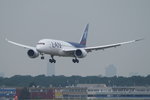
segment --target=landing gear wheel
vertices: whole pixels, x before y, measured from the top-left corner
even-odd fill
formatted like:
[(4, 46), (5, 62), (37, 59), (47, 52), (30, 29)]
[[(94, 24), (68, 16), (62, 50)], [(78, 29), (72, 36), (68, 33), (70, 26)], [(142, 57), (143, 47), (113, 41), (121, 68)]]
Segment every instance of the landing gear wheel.
[(57, 60), (53, 59), (53, 63), (56, 63), (56, 61)]
[(71, 60), (75, 63), (79, 63), (79, 60), (77, 59), (73, 59)]
[(73, 59), (72, 60), (75, 64), (75, 59)]
[(79, 63), (79, 61), (80, 60), (76, 59), (76, 62)]
[(56, 60), (54, 59), (49, 59), (49, 62), (52, 63), (56, 63)]
[(52, 59), (49, 59), (49, 62), (52, 63)]

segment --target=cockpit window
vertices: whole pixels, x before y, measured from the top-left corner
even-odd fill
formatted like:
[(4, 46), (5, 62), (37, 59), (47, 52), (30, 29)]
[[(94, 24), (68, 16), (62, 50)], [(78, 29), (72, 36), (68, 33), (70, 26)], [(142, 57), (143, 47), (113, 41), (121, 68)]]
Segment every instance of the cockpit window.
[(36, 43), (39, 45), (45, 45), (45, 43)]

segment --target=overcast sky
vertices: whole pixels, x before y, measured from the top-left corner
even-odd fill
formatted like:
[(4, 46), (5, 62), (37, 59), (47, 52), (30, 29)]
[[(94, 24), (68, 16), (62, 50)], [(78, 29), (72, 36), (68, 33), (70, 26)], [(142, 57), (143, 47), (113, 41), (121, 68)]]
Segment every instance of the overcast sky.
[(87, 58), (80, 59), (80, 63), (76, 64), (72, 63), (72, 58), (54, 57), (58, 61), (55, 65), (56, 69), (56, 75), (64, 75), (68, 76), (75, 75), (80, 75), (84, 76), (93, 75), (105, 75), (105, 68), (111, 64), (113, 64), (117, 69), (119, 76), (128, 76), (132, 72), (136, 72), (142, 75), (146, 75), (150, 74), (150, 33), (150, 0), (0, 0), (0, 72), (4, 72), (6, 77), (9, 77), (15, 75), (30, 75), (34, 76), (44, 74), (46, 74), (47, 65), (49, 57), (48, 55), (43, 62), (39, 57), (35, 59), (30, 59), (27, 55), (27, 50), (23, 48), (12, 45), (6, 42), (5, 39), (6, 37), (11, 40), (20, 43), (32, 46), (35, 46), (37, 42), (41, 39), (45, 38), (49, 38), (61, 40), (78, 42), (82, 34), (87, 23), (90, 23), (87, 45), (90, 46), (104, 45), (113, 43), (122, 42), (135, 39), (144, 38), (146, 40), (137, 43), (129, 44), (116, 48), (108, 49), (104, 51), (96, 51), (88, 54)]

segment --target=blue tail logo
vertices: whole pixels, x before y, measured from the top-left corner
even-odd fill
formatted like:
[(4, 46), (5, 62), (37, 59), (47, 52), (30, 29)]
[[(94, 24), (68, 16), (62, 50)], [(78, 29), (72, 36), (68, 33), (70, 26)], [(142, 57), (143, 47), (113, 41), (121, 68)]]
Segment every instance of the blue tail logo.
[(88, 30), (89, 24), (87, 24), (83, 34), (80, 41), (80, 45), (86, 46), (86, 43), (88, 34)]

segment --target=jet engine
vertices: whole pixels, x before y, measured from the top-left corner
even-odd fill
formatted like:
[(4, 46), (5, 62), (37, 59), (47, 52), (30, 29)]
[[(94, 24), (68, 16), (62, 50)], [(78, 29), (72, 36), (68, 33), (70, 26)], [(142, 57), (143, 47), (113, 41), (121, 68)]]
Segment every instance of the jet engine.
[(31, 58), (35, 58), (39, 56), (39, 52), (35, 49), (30, 49), (29, 51), (28, 49), (27, 55)]
[(75, 56), (79, 58), (84, 58), (87, 54), (86, 50), (84, 49), (77, 49), (74, 53)]

